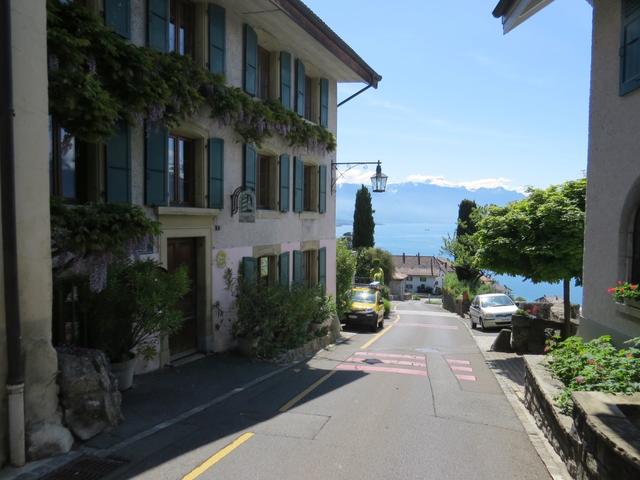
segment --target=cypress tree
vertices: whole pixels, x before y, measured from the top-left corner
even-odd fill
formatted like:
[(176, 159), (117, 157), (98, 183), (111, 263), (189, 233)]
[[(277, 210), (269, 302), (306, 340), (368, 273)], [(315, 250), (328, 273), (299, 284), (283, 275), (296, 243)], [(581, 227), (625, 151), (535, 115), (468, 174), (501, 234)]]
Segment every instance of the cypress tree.
[(375, 225), (373, 217), (373, 212), (370, 192), (363, 184), (356, 194), (354, 215), (353, 228), (353, 242), (352, 246), (354, 249), (372, 247), (374, 246), (374, 231)]

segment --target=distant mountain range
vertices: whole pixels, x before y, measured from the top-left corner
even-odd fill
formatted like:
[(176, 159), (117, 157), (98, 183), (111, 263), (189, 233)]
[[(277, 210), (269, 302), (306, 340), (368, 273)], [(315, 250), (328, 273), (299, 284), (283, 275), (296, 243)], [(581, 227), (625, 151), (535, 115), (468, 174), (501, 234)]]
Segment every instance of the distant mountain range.
[[(459, 203), (464, 199), (474, 200), (478, 205), (492, 204), (501, 205), (524, 198), (523, 194), (502, 188), (482, 188), (475, 190), (469, 190), (463, 187), (448, 187), (435, 185), (427, 183), (402, 183), (388, 185), (386, 193), (372, 193), (372, 202), (375, 212), (374, 217), (376, 224), (455, 224)], [(360, 184), (342, 184), (337, 186), (336, 209), (336, 220), (337, 226), (352, 224), (356, 191), (360, 188)]]

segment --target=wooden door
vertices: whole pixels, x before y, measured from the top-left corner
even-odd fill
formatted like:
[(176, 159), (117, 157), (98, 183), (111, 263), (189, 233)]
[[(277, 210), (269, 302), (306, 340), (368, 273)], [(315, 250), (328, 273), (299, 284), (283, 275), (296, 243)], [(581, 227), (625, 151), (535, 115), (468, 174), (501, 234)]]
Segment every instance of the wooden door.
[(171, 272), (176, 270), (183, 266), (187, 267), (190, 283), (190, 290), (180, 303), (180, 307), (184, 315), (184, 321), (181, 330), (170, 336), (169, 342), (171, 357), (182, 356), (195, 352), (197, 348), (197, 288), (196, 281), (197, 277), (196, 246), (196, 240), (193, 238), (179, 238), (175, 239), (168, 239), (167, 243), (168, 263), (168, 270)]

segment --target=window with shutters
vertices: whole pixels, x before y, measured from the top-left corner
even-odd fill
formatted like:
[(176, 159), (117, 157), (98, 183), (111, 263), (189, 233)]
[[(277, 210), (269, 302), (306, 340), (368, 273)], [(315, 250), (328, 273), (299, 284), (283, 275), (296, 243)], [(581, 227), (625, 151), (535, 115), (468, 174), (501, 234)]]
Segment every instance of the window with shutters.
[(256, 201), (258, 209), (276, 210), (277, 206), (277, 161), (275, 157), (264, 155), (258, 155), (257, 184)]
[(265, 256), (259, 257), (257, 262), (258, 266), (258, 280), (261, 285), (266, 286), (270, 286), (274, 285), (278, 282), (277, 271), (278, 257), (269, 255), (271, 256)]
[(304, 118), (312, 122), (318, 122), (314, 119), (313, 98), (313, 81), (311, 77), (305, 75), (305, 103)]
[(620, 95), (624, 95), (640, 87), (640, 0), (623, 0), (622, 7), (622, 21), (620, 55)]
[(258, 76), (257, 80), (258, 84), (258, 97), (264, 100), (270, 99), (271, 64), (271, 55), (269, 51), (261, 47), (258, 47)]
[(175, 135), (169, 135), (168, 139), (167, 154), (168, 158), (167, 173), (167, 178), (169, 201), (170, 205), (179, 206), (195, 206), (195, 141), (190, 139)]
[(170, 7), (169, 30), (169, 51), (193, 57), (195, 49), (195, 5), (184, 0), (170, 0)]
[(307, 250), (302, 252), (303, 270), (304, 281), (304, 285), (310, 288), (315, 286), (318, 282), (318, 250)]
[(318, 195), (319, 197), (318, 188), (318, 167), (314, 165), (304, 165), (304, 198), (303, 207), (304, 211), (309, 211), (314, 212), (318, 211)]
[(86, 172), (84, 168), (86, 164), (87, 148), (81, 148), (81, 144), (54, 121), (50, 119), (49, 126), (49, 158), (50, 180), (50, 191), (51, 195), (72, 203), (83, 202), (87, 200), (86, 183)]
[(130, 38), (130, 0), (104, 0), (104, 16), (105, 24), (112, 27), (115, 32), (125, 38)]

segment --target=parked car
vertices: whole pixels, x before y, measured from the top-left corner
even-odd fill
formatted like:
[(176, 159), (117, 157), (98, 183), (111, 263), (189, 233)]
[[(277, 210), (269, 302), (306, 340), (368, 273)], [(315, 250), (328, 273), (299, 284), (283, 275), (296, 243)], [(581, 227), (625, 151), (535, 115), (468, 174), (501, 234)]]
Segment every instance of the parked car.
[(471, 321), (471, 327), (475, 329), (478, 323), (483, 330), (488, 327), (498, 327), (511, 324), (511, 317), (519, 309), (510, 297), (504, 294), (482, 294), (475, 297), (470, 306), (469, 313)]
[(376, 331), (384, 326), (384, 307), (380, 290), (374, 286), (357, 286), (352, 288), (352, 303), (350, 311), (346, 314), (345, 323), (348, 325), (364, 325), (370, 327), (372, 331)]

